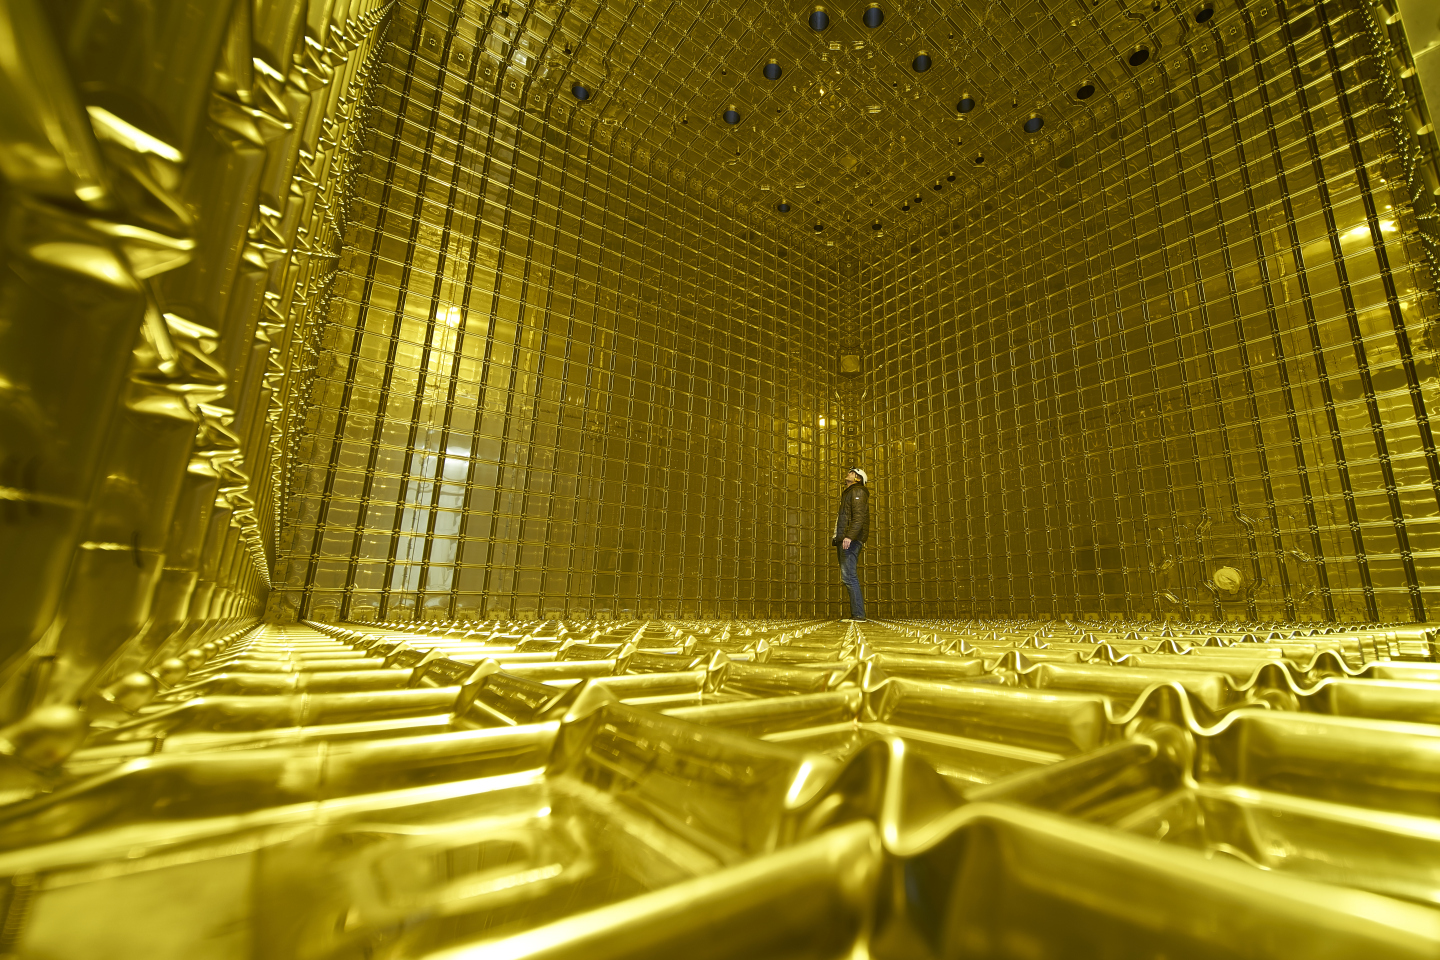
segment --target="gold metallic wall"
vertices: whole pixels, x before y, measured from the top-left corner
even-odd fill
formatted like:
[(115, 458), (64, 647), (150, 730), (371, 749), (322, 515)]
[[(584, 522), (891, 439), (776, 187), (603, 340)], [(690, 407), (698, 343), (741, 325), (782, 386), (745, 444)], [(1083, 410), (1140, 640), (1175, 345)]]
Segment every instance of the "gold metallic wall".
[[(864, 350), (869, 356), (862, 421), (880, 519), (868, 569), (878, 615), (1153, 617), (1425, 621), (1440, 600), (1440, 480), (1429, 412), (1435, 410), (1434, 288), (1413, 201), (1426, 193), (1397, 103), (1397, 79), (1364, 6), (1332, 3), (1262, 5), (1245, 12), (1221, 10), (1208, 37), (1178, 48), (1142, 75), (1119, 65), (1098, 82), (1116, 93), (1073, 125), (1012, 160), (908, 232), (902, 231), (862, 268)], [(1433, 204), (1418, 211), (1433, 235)]]
[[(554, 23), (558, 8), (422, 2), (397, 5), (345, 247), (281, 544), (282, 614), (328, 619), (593, 616), (809, 616), (827, 609), (835, 589), (828, 536), (835, 483), (827, 420), (833, 424), (834, 270), (809, 246), (791, 242), (707, 183), (673, 170), (645, 144), (554, 96), (535, 51), (567, 42)], [(594, 18), (575, 3), (564, 12), (566, 31), (589, 31)]]
[(162, 662), (255, 620), (265, 609), (284, 461), (290, 442), (286, 411), (303, 405), (316, 326), (334, 277), (353, 135), (363, 110), (370, 58), (385, 12), (375, 0), (301, 0), (157, 4), (8, 1), (0, 6), (0, 134), (0, 212), (5, 228), (0, 267), (0, 719), (6, 722), (36, 706), (85, 704), (110, 679), (146, 666), (174, 679)]

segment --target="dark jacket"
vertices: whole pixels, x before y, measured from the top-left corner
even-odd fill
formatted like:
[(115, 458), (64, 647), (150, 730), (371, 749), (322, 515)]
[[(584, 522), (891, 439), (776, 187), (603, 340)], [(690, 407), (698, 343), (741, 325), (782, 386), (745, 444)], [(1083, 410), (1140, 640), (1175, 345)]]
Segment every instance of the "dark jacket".
[(860, 543), (866, 542), (868, 535), (868, 491), (864, 483), (856, 482), (845, 488), (841, 496), (835, 536), (831, 544), (838, 546), (847, 538)]

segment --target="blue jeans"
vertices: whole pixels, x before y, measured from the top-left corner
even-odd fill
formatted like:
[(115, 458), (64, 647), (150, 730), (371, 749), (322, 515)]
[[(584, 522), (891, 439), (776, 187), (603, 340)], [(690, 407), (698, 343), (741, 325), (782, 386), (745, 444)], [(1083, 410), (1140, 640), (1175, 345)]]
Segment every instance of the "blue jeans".
[(842, 582), (848, 590), (850, 601), (850, 619), (862, 620), (866, 618), (862, 589), (857, 576), (857, 565), (858, 557), (863, 545), (857, 541), (852, 541), (851, 547), (847, 550), (837, 545), (837, 557), (840, 566)]

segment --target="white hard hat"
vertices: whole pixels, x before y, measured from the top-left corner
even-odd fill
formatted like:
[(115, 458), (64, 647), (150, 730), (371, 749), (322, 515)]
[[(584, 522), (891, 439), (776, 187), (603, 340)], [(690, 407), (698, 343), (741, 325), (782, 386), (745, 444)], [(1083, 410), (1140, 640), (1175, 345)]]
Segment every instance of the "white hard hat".
[(859, 477), (862, 483), (868, 483), (868, 474), (862, 469), (857, 467), (850, 470)]

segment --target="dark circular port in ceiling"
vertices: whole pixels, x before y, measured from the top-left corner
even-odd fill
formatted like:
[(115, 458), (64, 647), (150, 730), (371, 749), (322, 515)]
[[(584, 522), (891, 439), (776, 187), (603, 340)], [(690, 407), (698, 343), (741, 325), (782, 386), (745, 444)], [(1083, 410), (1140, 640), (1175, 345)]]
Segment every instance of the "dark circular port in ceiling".
[(811, 12), (808, 19), (809, 26), (814, 30), (819, 31), (825, 30), (830, 25), (830, 19), (828, 14), (823, 7), (817, 6)]
[(791, 205), (787, 202), (780, 202), (777, 206), (777, 210), (782, 213), (788, 213), (791, 209)]
[(873, 29), (881, 25), (884, 19), (884, 15), (878, 4), (871, 3), (866, 9), (862, 17), (862, 21), (866, 27)]
[(813, 228), (816, 233), (820, 233), (823, 229), (823, 225), (819, 223), (815, 223)]
[(955, 174), (951, 173), (945, 178), (947, 182), (954, 182), (956, 178)]
[(917, 72), (924, 72), (930, 69), (932, 65), (932, 60), (926, 51), (923, 50), (918, 52), (912, 63), (913, 69)]
[(1090, 83), (1085, 83), (1076, 90), (1075, 97), (1080, 100), (1085, 100), (1090, 98), (1095, 92), (1095, 86)]
[(1137, 48), (1128, 56), (1128, 63), (1133, 67), (1139, 67), (1149, 60), (1150, 52), (1147, 47), (1142, 46)]
[(932, 190), (939, 191), (943, 188), (943, 184), (938, 181), (933, 185)]
[(1032, 114), (1024, 123), (1023, 128), (1026, 133), (1032, 134), (1036, 133), (1044, 126), (1044, 119), (1038, 115)]
[(777, 61), (771, 60), (763, 68), (763, 76), (768, 80), (774, 81), (780, 78), (783, 71)]
[(1203, 6), (1194, 13), (1194, 18), (1197, 23), (1207, 23), (1214, 15), (1214, 8), (1208, 4)]
[(962, 95), (961, 99), (957, 102), (957, 111), (963, 114), (970, 112), (976, 107), (976, 100), (967, 93)]
[(579, 101), (584, 102), (591, 98), (591, 91), (584, 85), (578, 83), (572, 86), (571, 91), (572, 95)]
[(878, 231), (882, 229), (882, 224), (880, 221), (876, 221), (871, 224), (872, 231)]
[(740, 122), (741, 117), (736, 107), (733, 104), (726, 109), (722, 115), (724, 122), (730, 125), (734, 125)]
[(985, 163), (985, 159), (983, 155), (977, 154), (973, 159), (973, 163), (978, 166), (978, 165), (982, 165)]

